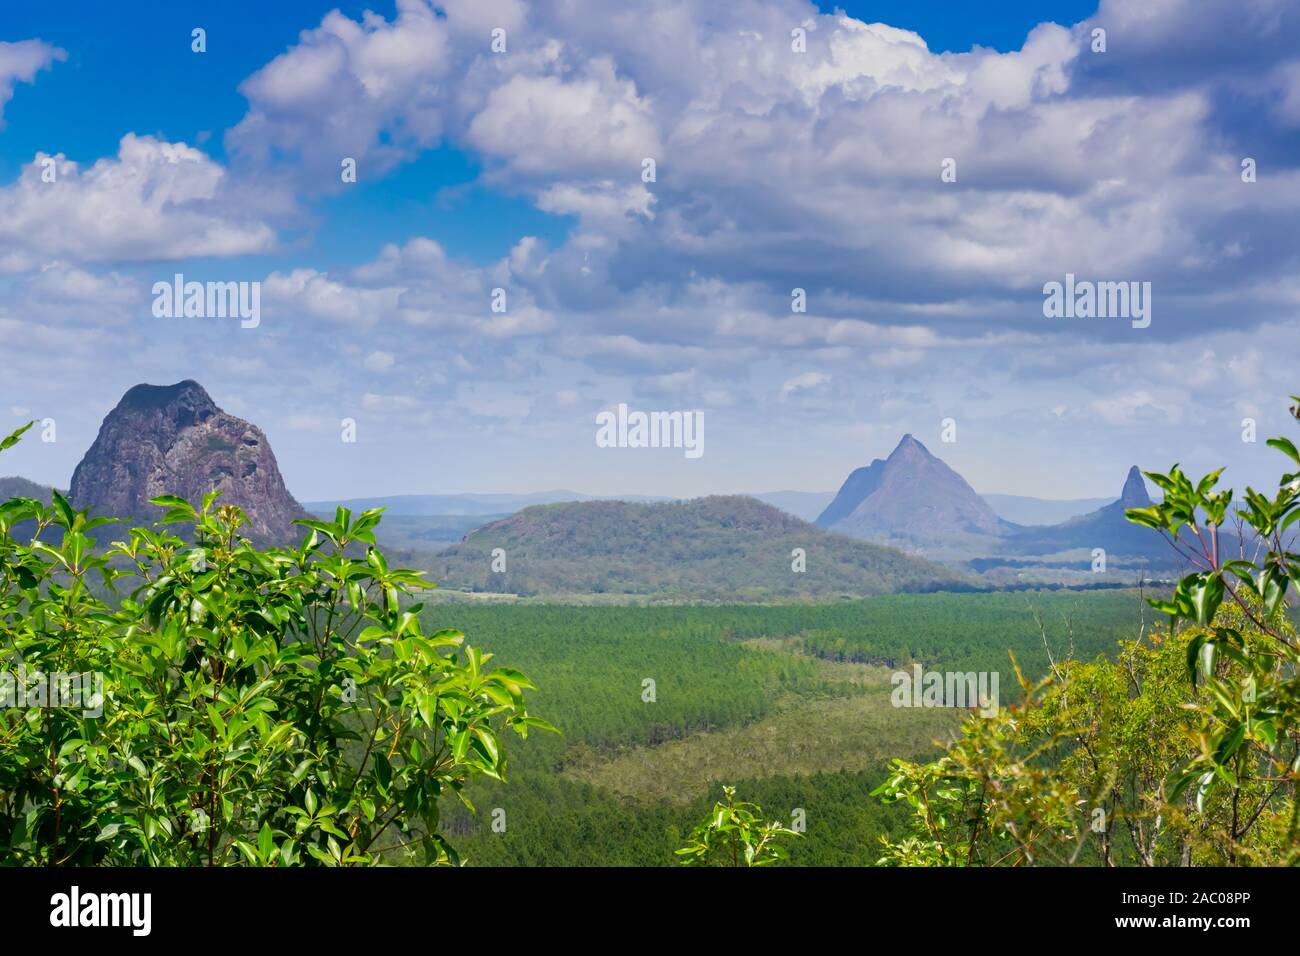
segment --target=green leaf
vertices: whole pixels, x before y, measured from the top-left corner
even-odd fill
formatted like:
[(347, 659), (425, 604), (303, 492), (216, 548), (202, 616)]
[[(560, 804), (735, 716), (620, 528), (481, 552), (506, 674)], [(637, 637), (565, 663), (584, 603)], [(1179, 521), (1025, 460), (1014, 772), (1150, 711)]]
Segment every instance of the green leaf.
[(1221, 573), (1213, 572), (1200, 575), (1188, 588), (1188, 595), (1195, 613), (1197, 623), (1205, 625), (1211, 624), (1224, 596), (1224, 585)]
[(560, 730), (541, 718), (529, 716), (522, 719), (522, 723), (530, 727), (534, 727), (547, 732), (558, 734), (563, 734)]
[(1291, 458), (1296, 464), (1300, 464), (1300, 452), (1290, 440), (1285, 438), (1272, 438), (1267, 440), (1266, 444), (1283, 452)]
[(51, 493), (52, 503), (58, 512), (62, 519), (62, 525), (66, 528), (72, 528), (75, 521), (75, 513), (70, 504), (65, 497), (56, 490), (52, 488)]
[(0, 440), (0, 452), (16, 445), (21, 440), (21, 436), (35, 424), (35, 421), (31, 421), (6, 437)]
[(1275, 614), (1285, 595), (1288, 583), (1288, 579), (1279, 567), (1271, 566), (1265, 575), (1264, 600), (1265, 613), (1270, 617)]
[(258, 835), (258, 852), (263, 859), (270, 859), (275, 849), (274, 836), (269, 823), (264, 823)]
[(452, 754), (454, 759), (458, 762), (463, 762), (468, 751), (470, 743), (470, 735), (468, 730), (461, 730), (452, 737)]
[(1246, 728), (1244, 724), (1239, 724), (1223, 738), (1215, 752), (1215, 760), (1220, 763), (1226, 763), (1240, 747), (1245, 738)]
[(150, 503), (161, 508), (177, 508), (193, 512), (193, 507), (186, 499), (171, 495), (163, 495), (149, 499)]

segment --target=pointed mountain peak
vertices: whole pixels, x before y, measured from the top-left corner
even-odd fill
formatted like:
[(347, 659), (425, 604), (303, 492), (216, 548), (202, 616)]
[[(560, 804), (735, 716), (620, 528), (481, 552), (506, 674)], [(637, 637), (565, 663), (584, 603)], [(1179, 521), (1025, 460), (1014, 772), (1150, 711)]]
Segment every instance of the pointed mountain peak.
[(1152, 503), (1148, 494), (1144, 480), (1137, 465), (1130, 467), (1121, 495), (1120, 502), (1126, 508), (1146, 507)]
[(899, 442), (895, 449), (889, 456), (889, 460), (894, 460), (899, 457), (914, 455), (918, 453), (926, 456), (930, 455), (927, 448), (921, 443), (910, 433), (906, 433)]
[(885, 543), (905, 542), (908, 547), (946, 546), (962, 536), (994, 536), (1001, 532), (1000, 518), (957, 472), (930, 451), (910, 433), (904, 435), (886, 461), (853, 471), (817, 521), (818, 525), (853, 536)]

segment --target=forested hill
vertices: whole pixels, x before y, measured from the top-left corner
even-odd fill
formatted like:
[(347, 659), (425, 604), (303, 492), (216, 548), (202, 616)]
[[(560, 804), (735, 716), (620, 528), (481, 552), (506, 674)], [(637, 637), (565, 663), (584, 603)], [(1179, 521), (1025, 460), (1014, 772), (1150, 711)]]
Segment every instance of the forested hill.
[(15, 476), (11, 477), (0, 477), (0, 503), (17, 497), (32, 498), (48, 503), (51, 499), (51, 488), (31, 481), (21, 477)]
[[(810, 596), (863, 595), (962, 588), (969, 585), (953, 571), (895, 550), (832, 534), (756, 499), (742, 496), (715, 496), (682, 502), (638, 503), (615, 501), (572, 502), (533, 507), (482, 527), (434, 559), (434, 577), (443, 587), (531, 595), (621, 594), (704, 600), (758, 600)], [(797, 549), (803, 549), (807, 570), (796, 571)], [(505, 571), (493, 570), (495, 548), (498, 569), (504, 559)]]
[[(32, 498), (47, 504), (51, 503), (53, 489), (49, 486), (42, 485), (22, 477), (13, 476), (9, 477), (0, 477), (0, 504), (15, 498)], [(29, 540), (36, 530), (36, 524), (34, 520), (16, 523), (10, 530), (11, 536), (18, 540)]]

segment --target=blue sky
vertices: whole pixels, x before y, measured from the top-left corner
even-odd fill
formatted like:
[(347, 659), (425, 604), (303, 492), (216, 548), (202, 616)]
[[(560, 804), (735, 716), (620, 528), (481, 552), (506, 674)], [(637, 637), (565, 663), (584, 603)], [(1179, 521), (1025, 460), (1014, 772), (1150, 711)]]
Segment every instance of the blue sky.
[[(0, 174), (10, 177), (39, 150), (57, 149), (82, 160), (111, 154), (125, 131), (149, 132), (171, 141), (198, 142), (215, 159), (226, 159), (221, 132), (239, 122), (249, 106), (238, 90), (239, 83), (293, 44), (302, 30), (315, 25), (333, 8), (356, 20), (368, 9), (392, 18), (395, 3), (321, 3), (242, 0), (204, 4), (141, 0), (125, 15), (111, 16), (87, 0), (70, 9), (23, 4), (6, 11), (4, 40), (39, 38), (76, 54), (62, 69), (52, 71), (8, 108), (8, 125), (0, 154)], [(314, 254), (327, 264), (349, 261), (361, 236), (377, 250), (393, 239), (428, 234), (431, 219), (443, 230), (431, 236), (479, 262), (504, 256), (521, 233), (562, 238), (570, 224), (567, 217), (545, 215), (525, 199), (473, 186), (482, 168), (473, 155), (448, 144), (425, 152), (389, 176), (330, 203), (314, 236)], [(826, 13), (841, 9), (859, 19), (877, 20), (920, 32), (934, 51), (967, 51), (977, 44), (1001, 50), (1017, 49), (1030, 29), (1046, 19), (1073, 24), (1095, 11), (1096, 2), (1021, 2), (971, 6), (909, 0), (882, 3), (819, 4)], [(196, 57), (184, 41), (195, 26), (203, 26), (213, 39), (205, 56)], [(456, 210), (455, 216), (431, 216), (436, 208)]]
[[(227, 160), (221, 133), (241, 120), (249, 105), (237, 87), (247, 77), (292, 45), (304, 28), (316, 25), (331, 8), (357, 19), (369, 8), (392, 17), (394, 3), (268, 3), (248, 0), (203, 4), (142, 0), (126, 16), (107, 16), (87, 1), (78, 16), (38, 5), (6, 11), (5, 40), (39, 37), (76, 55), (58, 70), (52, 70), (10, 108), (0, 159), (0, 173), (10, 177), (39, 150), (56, 149), (83, 161), (114, 153), (124, 132), (150, 133), (170, 141), (197, 144), (216, 160)], [(369, 242), (374, 253), (386, 242), (428, 233), (432, 219), (442, 231), (432, 236), (478, 261), (491, 261), (507, 253), (521, 232), (563, 237), (567, 218), (544, 215), (524, 199), (474, 187), (480, 168), (472, 155), (448, 145), (427, 150), (382, 180), (360, 183), (361, 188), (317, 209), (322, 217), (312, 235), (312, 262), (333, 265), (354, 260), (359, 242)], [(192, 53), (189, 37), (195, 26), (202, 26), (213, 39), (202, 57)], [(458, 212), (456, 216), (432, 216), (439, 203)]]
[[(1283, 429), (1299, 296), (1293, 236), (1300, 195), (1300, 21), (1293, 0), (963, 4), (908, 1), (812, 5), (804, 0), (530, 3), (515, 0), (180, 4), (148, 1), (119, 10), (88, 2), (9, 9), (0, 28), (0, 259), (0, 424), (45, 416), (58, 422), (57, 442), (25, 442), (0, 468), (64, 486), (104, 415), (131, 384), (197, 378), (222, 406), (267, 430), (291, 489), (302, 499), (418, 492), (574, 490), (679, 495), (782, 488), (826, 491), (912, 431), (984, 491), (1066, 497), (1116, 494), (1129, 465), (1229, 466), (1241, 480), (1263, 481), (1276, 470), (1262, 439)], [(594, 415), (621, 402), (647, 410), (703, 409), (708, 451), (696, 461), (666, 450), (596, 449)], [(197, 281), (259, 281), (264, 308), (256, 330), (218, 319), (158, 319), (149, 289), (178, 271)], [(1069, 273), (1097, 281), (1152, 283), (1154, 321), (1045, 319), (1042, 286)], [(54, 157), (58, 181), (42, 183), (40, 158)], [(356, 444), (340, 441), (342, 419), (359, 423)], [(1257, 420), (1260, 442), (1241, 441), (1244, 418)], [(341, 159), (357, 161), (357, 182), (340, 181)], [(806, 290), (807, 311), (791, 311), (791, 289)], [(957, 422), (957, 442), (939, 441), (944, 419)], [(193, 28), (206, 30), (207, 52), (191, 51)], [(1259, 164), (1255, 182), (1241, 180), (1244, 157)], [(496, 288), (508, 294), (504, 314), (489, 309)], [(490, 50), (495, 27), (505, 30), (506, 52)], [(657, 161), (656, 181), (642, 181), (644, 159)], [(956, 182), (940, 178), (944, 160), (955, 160)]]

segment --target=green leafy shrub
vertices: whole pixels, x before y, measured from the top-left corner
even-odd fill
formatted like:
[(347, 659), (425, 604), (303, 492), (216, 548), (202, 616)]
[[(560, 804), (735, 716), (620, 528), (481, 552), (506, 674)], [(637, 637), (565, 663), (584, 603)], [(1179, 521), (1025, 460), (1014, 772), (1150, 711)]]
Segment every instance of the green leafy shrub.
[(703, 866), (758, 867), (772, 865), (788, 857), (788, 850), (779, 842), (781, 838), (800, 834), (773, 821), (763, 821), (761, 808), (751, 803), (736, 802), (734, 787), (723, 786), (724, 800), (715, 804), (708, 817), (692, 830), (686, 845), (676, 851), (682, 864), (688, 866)]
[[(1272, 497), (1248, 488), (1234, 528), (1227, 527), (1233, 491), (1215, 491), (1222, 468), (1194, 482), (1175, 465), (1168, 473), (1146, 473), (1165, 492), (1161, 503), (1126, 511), (1129, 520), (1161, 531), (1190, 567), (1170, 598), (1148, 601), (1169, 619), (1168, 630), (1125, 643), (1117, 661), (1052, 663), (1050, 676), (1034, 687), (1023, 681), (1024, 701), (988, 720), (972, 718), (939, 760), (924, 765), (896, 759), (877, 794), (888, 802), (903, 801), (913, 809), (913, 831), (901, 840), (886, 840), (882, 863), (900, 865), (1005, 865), (1090, 863), (1149, 865), (1280, 865), (1300, 862), (1300, 646), (1284, 600), (1290, 585), (1300, 589), (1300, 555), (1290, 551), (1284, 534), (1300, 517), (1300, 471), (1283, 474)], [(1288, 438), (1269, 440), (1300, 469), (1300, 452)]]
[[(1296, 789), (1300, 779), (1300, 643), (1286, 614), (1286, 593), (1292, 584), (1300, 592), (1300, 555), (1291, 550), (1285, 533), (1300, 517), (1300, 452), (1292, 441), (1281, 436), (1266, 443), (1284, 454), (1296, 470), (1282, 475), (1272, 496), (1248, 487), (1235, 514), (1235, 528), (1226, 528), (1233, 490), (1215, 490), (1223, 468), (1192, 482), (1176, 465), (1167, 473), (1146, 473), (1165, 492), (1162, 503), (1126, 512), (1131, 521), (1160, 530), (1195, 570), (1181, 578), (1170, 600), (1152, 600), (1152, 606), (1169, 615), (1170, 630), (1182, 624), (1195, 628), (1186, 648), (1186, 671), (1191, 682), (1209, 691), (1196, 708), (1195, 754), (1174, 782), (1174, 798), (1186, 793), (1197, 811), (1203, 813), (1211, 794), (1223, 793), (1231, 807), (1223, 853), (1227, 862), (1236, 862), (1238, 844), (1256, 827), (1281, 834), (1280, 845), (1294, 861), (1300, 818)], [(1293, 396), (1292, 416), (1300, 418), (1300, 398)]]
[[(209, 493), (199, 508), (175, 496), (153, 499), (186, 535), (134, 527), (104, 551), (91, 535), (111, 522), (73, 508), (56, 492), (50, 504), (19, 498), (0, 504), (0, 656), (9, 684), (0, 681), (0, 749), (0, 860), (26, 865), (365, 865), (394, 855), (429, 863), (459, 862), (455, 850), (439, 832), (438, 800), (476, 778), (505, 779), (502, 731), (555, 730), (527, 712), (523, 694), (534, 686), (517, 670), (486, 666), (492, 656), (465, 644), (460, 631), (424, 633), (409, 594), (426, 586), (418, 572), (390, 567), (373, 539), (380, 509), (355, 516), (340, 508), (333, 522), (309, 520), (301, 547), (258, 550), (239, 534), (244, 516)], [(56, 702), (36, 695), (52, 674), (93, 675), (103, 693)], [(0, 451), (17, 442), (22, 430), (0, 442)]]

